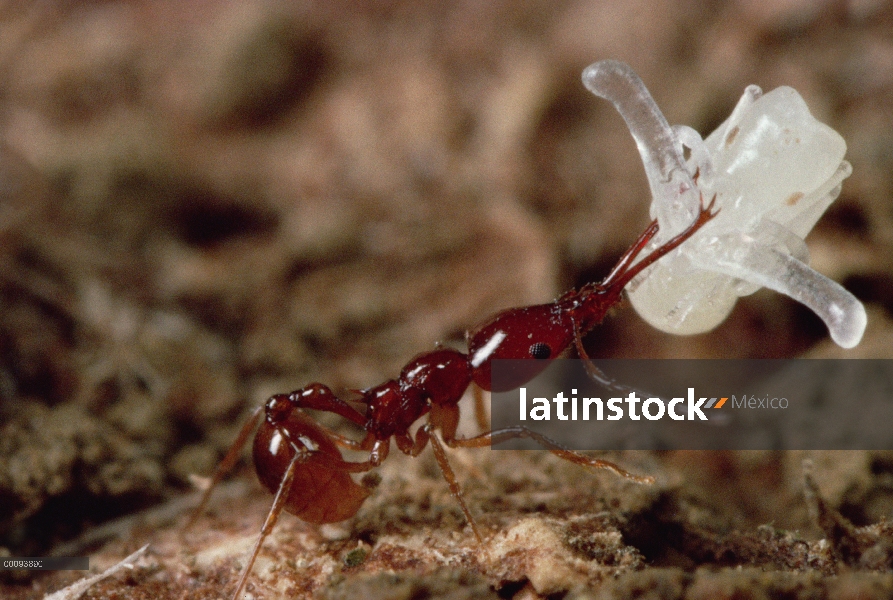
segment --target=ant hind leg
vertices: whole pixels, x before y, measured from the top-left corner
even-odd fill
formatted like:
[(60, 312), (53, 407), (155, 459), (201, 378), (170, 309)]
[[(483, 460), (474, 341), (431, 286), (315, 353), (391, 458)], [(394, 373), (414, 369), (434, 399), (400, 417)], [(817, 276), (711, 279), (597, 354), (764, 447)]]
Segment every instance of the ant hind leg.
[(205, 491), (199, 504), (184, 527), (184, 531), (188, 530), (195, 522), (201, 514), (206, 506), (214, 489), (231, 470), (240, 457), (241, 452), (248, 440), (252, 431), (256, 428), (264, 406), (259, 406), (253, 412), (240, 431), (237, 437), (216, 469), (211, 482)]
[(286, 503), (296, 471), (297, 464), (305, 459), (300, 453), (296, 453), (292, 459), (281, 481), (272, 505), (263, 525), (261, 532), (253, 548), (249, 559), (243, 570), (231, 600), (238, 600), (246, 584), (263, 542), (272, 530)]

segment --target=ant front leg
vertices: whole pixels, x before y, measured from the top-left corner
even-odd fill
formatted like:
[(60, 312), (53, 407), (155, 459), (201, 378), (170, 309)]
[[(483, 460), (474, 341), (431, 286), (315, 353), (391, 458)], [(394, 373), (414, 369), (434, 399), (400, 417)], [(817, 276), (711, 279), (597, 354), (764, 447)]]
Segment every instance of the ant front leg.
[(582, 341), (581, 333), (576, 323), (574, 323), (574, 340), (575, 348), (579, 357), (582, 361), (587, 374), (593, 381), (610, 391), (622, 394), (627, 394), (634, 393), (645, 398), (655, 397), (655, 395), (633, 387), (620, 383), (615, 379), (607, 375), (599, 368), (595, 364), (586, 351)]

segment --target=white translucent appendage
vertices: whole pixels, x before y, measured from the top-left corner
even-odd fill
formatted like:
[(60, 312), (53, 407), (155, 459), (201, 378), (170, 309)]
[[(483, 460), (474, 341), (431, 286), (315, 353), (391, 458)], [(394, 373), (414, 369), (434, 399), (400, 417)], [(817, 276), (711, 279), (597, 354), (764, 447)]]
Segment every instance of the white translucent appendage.
[[(758, 86), (749, 86), (729, 118), (704, 140), (689, 126), (670, 127), (640, 79), (626, 64), (604, 60), (588, 67), (582, 75), (585, 87), (614, 104), (627, 123), (641, 153), (653, 196), (651, 213), (661, 227), (649, 250), (654, 248), (685, 228), (695, 217), (701, 197), (708, 201), (715, 195), (719, 214), (683, 245), (640, 275), (628, 287), (633, 306), (650, 323), (663, 331), (680, 334), (704, 333), (725, 320), (738, 298), (765, 286), (790, 296), (815, 311), (828, 326), (833, 341), (850, 349), (861, 341), (867, 322), (864, 306), (844, 288), (808, 267), (809, 255), (803, 240), (840, 191), (842, 182), (852, 171), (844, 157), (847, 145), (837, 132), (813, 118), (801, 96), (790, 87), (780, 87), (764, 95)], [(683, 160), (683, 146), (689, 150), (689, 160)]]

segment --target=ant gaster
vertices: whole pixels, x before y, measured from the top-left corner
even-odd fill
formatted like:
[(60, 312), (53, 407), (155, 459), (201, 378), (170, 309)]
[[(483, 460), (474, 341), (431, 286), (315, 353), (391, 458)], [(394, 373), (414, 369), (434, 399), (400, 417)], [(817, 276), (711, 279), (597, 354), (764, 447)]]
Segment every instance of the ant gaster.
[[(307, 522), (320, 524), (342, 521), (354, 516), (370, 492), (352, 479), (350, 474), (366, 472), (381, 464), (388, 456), (392, 437), (401, 452), (415, 457), (430, 443), (440, 469), (479, 543), (484, 539), (461, 494), (460, 487), (448, 462), (444, 447), (484, 447), (510, 438), (530, 438), (560, 458), (586, 467), (607, 469), (638, 483), (651, 483), (653, 478), (633, 475), (615, 464), (576, 453), (539, 434), (520, 426), (494, 430), (469, 438), (456, 437), (460, 413), (458, 403), (471, 383), (486, 391), (508, 391), (529, 381), (572, 344), (599, 379), (582, 346), (581, 337), (602, 321), (609, 308), (619, 302), (622, 290), (635, 276), (688, 239), (714, 216), (714, 200), (705, 208), (702, 204), (697, 217), (685, 230), (638, 261), (634, 261), (659, 231), (657, 221), (651, 223), (603, 281), (571, 290), (552, 303), (505, 310), (468, 335), (468, 354), (444, 347), (418, 355), (403, 368), (399, 378), (361, 391), (364, 413), (339, 398), (324, 384), (315, 383), (288, 394), (273, 395), (262, 408), (264, 417), (254, 439), (253, 458), (260, 482), (276, 496), (232, 598), (238, 599), (263, 542), (284, 509)], [(190, 523), (201, 513), (214, 487), (235, 463), (262, 412), (258, 407), (219, 466)], [(302, 409), (312, 409), (334, 413), (363, 428), (367, 435), (359, 442), (316, 424)], [(491, 389), (491, 359), (537, 359), (501, 389)], [(337, 447), (369, 453), (366, 461), (345, 461)], [(426, 415), (428, 420), (411, 435), (410, 426)]]

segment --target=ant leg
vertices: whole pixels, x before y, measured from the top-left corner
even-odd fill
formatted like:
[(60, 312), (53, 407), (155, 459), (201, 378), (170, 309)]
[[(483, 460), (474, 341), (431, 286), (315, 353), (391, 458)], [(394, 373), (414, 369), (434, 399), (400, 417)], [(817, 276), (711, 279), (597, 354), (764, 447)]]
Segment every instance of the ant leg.
[(309, 451), (305, 452), (305, 457), (312, 457), (314, 463), (325, 468), (336, 471), (341, 471), (349, 473), (365, 473), (378, 466), (385, 460), (389, 453), (390, 444), (388, 439), (383, 440), (376, 440), (372, 446), (369, 459), (361, 462), (347, 461), (339, 456), (335, 456), (319, 451)]
[(476, 423), (480, 431), (486, 431), (490, 429), (490, 418), (484, 399), (484, 390), (475, 384), (472, 386), (472, 390), (474, 401)]
[(340, 399), (325, 385), (318, 383), (314, 383), (302, 389), (295, 391), (287, 395), (288, 400), (296, 408), (308, 408), (337, 414), (361, 427), (366, 424), (366, 417), (344, 401)]
[[(360, 427), (365, 427), (367, 418), (347, 403), (336, 396), (329, 387), (319, 383), (313, 383), (303, 388), (287, 394), (278, 394), (272, 398), (281, 402), (287, 401), (295, 410), (309, 409), (336, 414)], [(318, 425), (335, 443), (343, 448), (360, 451), (371, 449), (372, 443), (371, 435), (367, 435), (363, 440), (358, 442), (348, 437), (342, 435), (324, 426)]]
[(236, 439), (227, 452), (225, 456), (218, 466), (213, 476), (211, 483), (205, 491), (199, 504), (184, 527), (184, 531), (189, 529), (196, 521), (204, 509), (208, 501), (213, 490), (219, 483), (229, 472), (235, 464), (239, 458), (242, 450), (250, 435), (256, 427), (264, 407), (260, 406), (256, 408), (240, 431)]
[[(618, 272), (617, 268), (598, 286), (604, 289), (615, 288), (619, 292), (638, 274), (664, 256), (678, 247), (719, 213), (712, 211), (716, 201), (716, 194), (705, 208), (702, 197), (698, 216), (687, 228), (646, 256), (639, 262), (622, 272)], [(650, 226), (646, 233), (652, 228)]]
[(428, 418), (429, 430), (439, 430), (444, 439), (451, 439), (455, 437), (458, 427), (460, 419), (460, 413), (458, 405), (432, 405)]
[(589, 356), (583, 345), (580, 331), (577, 323), (573, 322), (575, 348), (578, 355), (582, 361), (588, 376), (595, 382), (610, 391), (617, 392), (623, 394), (635, 393), (645, 398), (650, 398), (657, 397), (656, 395), (621, 383), (605, 374), (602, 370), (598, 368)]
[(435, 427), (430, 421), (417, 430), (414, 441), (408, 434), (399, 435), (394, 438), (400, 451), (410, 456), (418, 456), (430, 442), (441, 473), (450, 487), (450, 493), (458, 503), (479, 544), (483, 544), (484, 542), (480, 532), (462, 495), (462, 491), (450, 464), (442, 444), (432, 432)]
[(243, 570), (231, 600), (238, 600), (246, 584), (264, 539), (269, 535), (283, 509), (288, 496), (298, 463), (306, 459), (306, 455), (297, 452), (292, 459), (281, 481), (270, 510), (267, 516), (259, 536), (254, 546), (248, 562)]
[(429, 440), (435, 457), (442, 474), (448, 484), (451, 494), (457, 501), (479, 544), (483, 545), (483, 538), (471, 513), (463, 498), (461, 488), (450, 465), (442, 443), (432, 431), (430, 423), (418, 429), (413, 447), (411, 451), (412, 456), (417, 456), (425, 446)]
[(635, 475), (608, 461), (592, 458), (568, 449), (547, 437), (522, 426), (516, 426), (489, 432), (470, 438), (461, 438), (445, 439), (444, 443), (451, 448), (460, 447), (484, 447), (510, 439), (519, 438), (529, 438), (558, 457), (582, 466), (596, 469), (606, 469), (637, 483), (654, 483), (653, 477)]
[(369, 433), (360, 441), (357, 441), (334, 431), (317, 423), (316, 426), (324, 432), (328, 436), (339, 446), (345, 449), (356, 451), (366, 451), (371, 450), (375, 439), (373, 434)]

